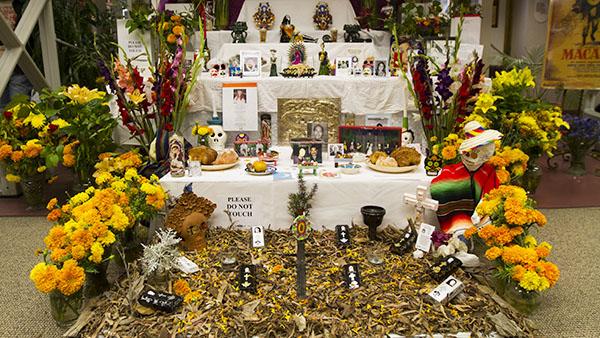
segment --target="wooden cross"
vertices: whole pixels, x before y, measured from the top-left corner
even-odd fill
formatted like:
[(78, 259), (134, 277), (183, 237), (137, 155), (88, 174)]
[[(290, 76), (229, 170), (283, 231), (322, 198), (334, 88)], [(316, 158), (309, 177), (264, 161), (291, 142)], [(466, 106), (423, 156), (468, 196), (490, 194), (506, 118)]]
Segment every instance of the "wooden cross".
[(404, 202), (407, 204), (415, 207), (416, 214), (415, 217), (415, 225), (417, 226), (421, 224), (425, 209), (428, 209), (434, 211), (438, 210), (439, 201), (431, 199), (426, 197), (427, 187), (422, 185), (418, 185), (416, 190), (416, 194), (404, 193)]
[(297, 258), (296, 262), (297, 280), (297, 294), (298, 298), (306, 298), (306, 280), (305, 241), (310, 235), (312, 230), (310, 221), (308, 219), (305, 215), (300, 215), (294, 219), (292, 226), (292, 231), (297, 241), (297, 252), (296, 254)]

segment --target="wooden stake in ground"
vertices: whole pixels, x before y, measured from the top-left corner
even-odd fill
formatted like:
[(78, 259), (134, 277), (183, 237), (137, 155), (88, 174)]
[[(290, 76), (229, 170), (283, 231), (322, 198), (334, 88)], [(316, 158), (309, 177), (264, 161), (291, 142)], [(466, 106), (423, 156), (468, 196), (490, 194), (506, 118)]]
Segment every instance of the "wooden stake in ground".
[(305, 241), (310, 235), (312, 231), (311, 223), (305, 215), (300, 215), (294, 219), (292, 226), (292, 232), (297, 241), (297, 258), (296, 262), (297, 280), (297, 287), (296, 289), (298, 298), (306, 298), (306, 273), (305, 250)]

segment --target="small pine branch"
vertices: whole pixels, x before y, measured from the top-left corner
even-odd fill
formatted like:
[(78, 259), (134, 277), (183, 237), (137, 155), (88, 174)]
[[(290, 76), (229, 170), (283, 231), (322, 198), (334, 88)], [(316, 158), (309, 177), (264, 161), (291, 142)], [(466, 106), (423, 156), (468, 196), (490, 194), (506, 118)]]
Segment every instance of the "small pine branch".
[(317, 184), (313, 184), (309, 192), (307, 192), (306, 182), (304, 181), (302, 173), (298, 178), (298, 192), (289, 194), (288, 209), (289, 214), (294, 218), (305, 213), (307, 216), (312, 206), (310, 202), (313, 198), (316, 193), (317, 189)]

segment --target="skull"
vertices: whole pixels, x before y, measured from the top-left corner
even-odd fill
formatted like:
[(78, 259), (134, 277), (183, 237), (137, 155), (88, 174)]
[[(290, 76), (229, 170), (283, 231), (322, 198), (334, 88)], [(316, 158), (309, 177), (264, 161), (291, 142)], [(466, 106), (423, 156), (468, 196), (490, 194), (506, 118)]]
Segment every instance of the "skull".
[(466, 168), (470, 171), (475, 171), (491, 158), (493, 156), (495, 149), (495, 143), (492, 142), (475, 148), (469, 151), (463, 152), (461, 153), (461, 157), (462, 161)]
[(225, 149), (225, 147), (227, 139), (227, 135), (222, 126), (218, 125), (211, 126), (213, 132), (209, 137), (209, 147), (217, 151), (220, 151)]
[(214, 78), (219, 76), (219, 70), (214, 68), (211, 68), (209, 71), (210, 76)]

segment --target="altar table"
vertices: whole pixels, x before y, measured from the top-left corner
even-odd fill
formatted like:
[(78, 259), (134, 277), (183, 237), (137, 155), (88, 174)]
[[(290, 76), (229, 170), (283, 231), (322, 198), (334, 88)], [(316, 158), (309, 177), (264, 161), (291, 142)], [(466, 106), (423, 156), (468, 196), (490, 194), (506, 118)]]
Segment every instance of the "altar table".
[[(241, 163), (229, 170), (217, 172), (203, 171), (201, 176), (174, 178), (168, 174), (160, 179), (160, 184), (173, 196), (180, 196), (187, 184), (192, 183), (194, 193), (207, 198), (216, 203), (217, 207), (210, 220), (211, 225), (225, 227), (232, 224), (224, 210), (229, 209), (232, 214), (232, 220), (239, 226), (261, 225), (273, 229), (288, 229), (292, 221), (287, 209), (288, 195), (297, 191), (297, 168), (293, 168), (289, 157), (291, 150), (281, 146), (280, 160), (277, 167), (279, 172), (291, 172), (293, 178), (275, 181), (274, 176), (251, 176), (244, 171), (246, 160), (242, 159)], [(414, 217), (414, 208), (403, 204), (403, 193), (415, 193), (418, 184), (429, 186), (432, 178), (426, 175), (422, 164), (413, 172), (401, 174), (389, 174), (373, 171), (363, 164), (360, 173), (356, 175), (343, 175), (339, 178), (326, 178), (311, 175), (307, 170), (304, 175), (308, 190), (314, 182), (318, 184), (318, 189), (312, 204), (310, 215), (315, 230), (332, 229), (338, 224), (362, 224), (361, 207), (367, 205), (378, 205), (386, 208), (386, 214), (382, 225), (394, 224), (403, 227), (407, 225), (407, 217)], [(324, 160), (322, 170), (335, 171), (333, 161)], [(427, 211), (425, 221), (436, 224), (435, 215)]]

